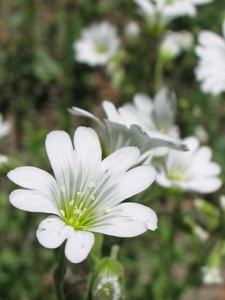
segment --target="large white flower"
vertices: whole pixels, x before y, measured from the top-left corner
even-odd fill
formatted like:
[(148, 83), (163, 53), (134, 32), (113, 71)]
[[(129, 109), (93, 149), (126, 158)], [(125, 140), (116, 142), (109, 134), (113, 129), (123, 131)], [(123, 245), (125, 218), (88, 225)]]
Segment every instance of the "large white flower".
[(158, 173), (156, 177), (156, 182), (160, 185), (164, 187), (169, 188), (173, 187), (188, 191), (193, 191), (203, 193), (209, 193), (214, 192), (220, 188), (222, 184), (221, 180), (217, 177), (221, 172), (220, 166), (216, 163), (211, 161), (212, 152), (210, 148), (206, 146), (199, 147), (199, 142), (197, 138), (193, 137), (188, 137), (183, 141), (188, 145), (189, 151), (184, 153), (185, 152), (176, 152), (172, 150), (169, 150), (167, 155), (165, 158), (164, 165), (157, 165), (157, 169)]
[(4, 122), (3, 117), (0, 113), (0, 138), (1, 138), (9, 134), (11, 127), (11, 123), (9, 121), (5, 121)]
[(144, 17), (148, 23), (153, 24), (165, 25), (175, 18), (182, 16), (187, 16), (194, 17), (196, 14), (196, 5), (208, 3), (213, 0), (133, 0), (139, 7), (139, 13), (144, 16)]
[(225, 91), (225, 19), (222, 27), (223, 33), (223, 37), (216, 34), (206, 30), (199, 33), (198, 40), (199, 44), (196, 48), (196, 53), (199, 57), (199, 61), (197, 66), (195, 70), (196, 79), (201, 82), (200, 88), (203, 93), (209, 93), (216, 96)]
[(120, 237), (134, 237), (148, 230), (155, 230), (157, 226), (157, 216), (150, 208), (136, 203), (120, 203), (124, 200), (142, 191), (151, 185), (155, 178), (156, 173), (153, 167), (146, 165), (130, 169), (139, 158), (140, 152), (136, 147), (128, 147), (120, 149), (101, 161), (101, 149), (98, 137), (92, 128), (80, 127), (75, 131), (74, 140), (74, 148), (68, 134), (63, 131), (54, 131), (48, 134), (46, 141), (46, 149), (54, 174), (55, 178), (43, 170), (33, 167), (20, 167), (8, 172), (8, 177), (14, 182), (24, 188), (13, 191), (10, 195), (10, 201), (16, 208), (32, 212), (40, 212), (53, 214), (41, 222), (37, 231), (37, 237), (40, 243), (47, 248), (58, 248), (66, 239), (65, 255), (71, 262), (78, 263), (85, 259), (94, 244), (94, 232)]
[[(147, 158), (150, 159), (152, 150), (157, 147), (167, 147), (182, 151), (187, 150), (186, 145), (178, 141), (174, 141), (171, 137), (153, 130), (150, 132), (149, 128), (151, 121), (148, 114), (151, 110), (151, 101), (142, 97), (138, 103), (140, 104), (139, 111), (132, 112), (132, 107), (122, 107), (117, 110), (114, 105), (114, 104), (108, 101), (103, 101), (103, 108), (108, 118), (103, 120), (104, 122), (90, 113), (77, 107), (73, 107), (68, 111), (75, 115), (87, 117), (96, 121), (100, 129), (100, 134), (104, 148), (107, 154), (111, 153), (120, 148), (126, 146), (135, 146), (139, 148), (141, 152), (139, 163)], [(168, 116), (164, 120), (166, 126), (172, 122), (173, 117), (169, 110), (167, 110)], [(163, 115), (165, 110), (158, 110), (155, 116), (156, 120), (162, 120)], [(153, 128), (156, 125), (152, 124)]]
[(104, 65), (115, 55), (120, 43), (120, 41), (117, 35), (116, 28), (106, 21), (101, 23), (93, 25), (87, 28), (83, 29), (80, 39), (74, 43), (75, 58), (78, 62), (82, 62), (87, 64), (91, 66)]

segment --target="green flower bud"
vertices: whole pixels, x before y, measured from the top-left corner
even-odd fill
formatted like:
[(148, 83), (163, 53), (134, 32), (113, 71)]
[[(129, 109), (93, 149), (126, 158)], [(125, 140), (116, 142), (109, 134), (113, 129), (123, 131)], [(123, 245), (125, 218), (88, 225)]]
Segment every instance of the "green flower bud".
[(123, 267), (120, 263), (116, 258), (116, 255), (118, 250), (118, 246), (114, 246), (112, 249), (111, 257), (105, 257), (100, 260), (97, 264), (91, 280), (91, 298), (89, 299), (96, 300), (120, 300), (124, 299), (124, 280)]

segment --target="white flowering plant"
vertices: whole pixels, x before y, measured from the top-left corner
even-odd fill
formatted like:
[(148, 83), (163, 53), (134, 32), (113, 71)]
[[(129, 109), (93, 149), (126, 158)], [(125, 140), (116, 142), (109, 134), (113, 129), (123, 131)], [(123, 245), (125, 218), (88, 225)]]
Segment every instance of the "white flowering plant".
[(225, 225), (224, 198), (225, 167), (224, 162), (224, 90), (225, 27), (223, 1), (203, 0), (142, 0), (106, 1), (23, 1), (20, 6), (14, 1), (5, 1), (1, 7), (0, 38), (0, 60), (1, 64), (0, 87), (0, 154), (0, 197), (1, 201), (0, 218), (1, 245), (0, 258), (0, 299), (115, 300), (131, 299), (174, 300), (196, 299), (211, 300), (223, 294), (225, 255), (224, 232)]

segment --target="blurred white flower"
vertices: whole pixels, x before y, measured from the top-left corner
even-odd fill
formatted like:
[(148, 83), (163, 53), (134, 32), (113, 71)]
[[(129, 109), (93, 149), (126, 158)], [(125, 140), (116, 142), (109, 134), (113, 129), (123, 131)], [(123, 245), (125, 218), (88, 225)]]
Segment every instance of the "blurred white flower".
[(194, 232), (194, 233), (199, 240), (203, 242), (205, 242), (209, 237), (209, 233), (203, 229), (203, 228), (198, 225), (196, 225)]
[(95, 24), (87, 28), (83, 29), (81, 34), (81, 38), (74, 43), (75, 58), (78, 62), (82, 62), (87, 64), (91, 66), (102, 66), (106, 64), (116, 53), (120, 44), (120, 41), (117, 35), (116, 28), (112, 25), (106, 21), (98, 24)]
[[(103, 122), (99, 119), (90, 113), (77, 107), (73, 107), (68, 111), (75, 115), (87, 117), (96, 121), (100, 129), (100, 134), (106, 153), (111, 153), (120, 148), (126, 146), (135, 146), (139, 148), (141, 152), (140, 162), (151, 158), (152, 150), (157, 147), (167, 147), (182, 151), (187, 150), (186, 145), (171, 137), (173, 132), (177, 131), (172, 125), (174, 117), (174, 103), (171, 97), (171, 102), (164, 102), (164, 98), (159, 95), (167, 90), (163, 91), (157, 95), (158, 99), (154, 108), (153, 114), (155, 124), (153, 123), (150, 117), (154, 106), (147, 96), (136, 96), (135, 100), (136, 108), (133, 104), (123, 106), (117, 109), (115, 108), (114, 104), (108, 101), (103, 101), (103, 108), (107, 117)], [(165, 134), (160, 132), (158, 128), (170, 131), (171, 136)], [(165, 105), (163, 110), (161, 105)], [(154, 129), (158, 126), (156, 130)]]
[(223, 284), (223, 278), (222, 278), (220, 269), (216, 268), (210, 268), (207, 266), (205, 266), (201, 268), (201, 270), (203, 274), (203, 279), (202, 277), (203, 284), (208, 285), (219, 285)]
[(143, 205), (135, 203), (120, 203), (126, 199), (148, 188), (154, 180), (156, 173), (154, 168), (148, 165), (131, 168), (139, 160), (140, 152), (136, 147), (128, 147), (120, 149), (103, 160), (99, 140), (93, 128), (80, 127), (75, 131), (74, 140), (74, 148), (68, 134), (63, 131), (53, 131), (46, 137), (46, 149), (55, 177), (40, 169), (33, 167), (20, 167), (8, 172), (8, 178), (24, 188), (13, 191), (10, 195), (10, 203), (18, 208), (26, 211), (48, 213), (52, 214), (40, 223), (37, 233), (38, 240), (44, 247), (52, 249), (57, 248), (66, 240), (65, 252), (66, 256), (71, 262), (78, 263), (86, 258), (94, 243), (94, 236), (92, 232), (96, 232), (117, 237), (133, 237), (139, 235), (148, 230), (155, 230), (157, 226), (157, 217), (154, 211)]
[(206, 143), (209, 141), (209, 135), (205, 129), (202, 125), (200, 125), (195, 128), (195, 133), (196, 137), (201, 141), (199, 142)]
[(166, 61), (174, 58), (178, 56), (182, 51), (186, 51), (190, 49), (193, 45), (193, 36), (191, 32), (185, 31), (175, 32), (171, 31), (167, 31), (164, 36), (162, 41), (159, 47), (159, 54), (162, 59)]
[(11, 123), (9, 121), (5, 121), (4, 122), (3, 117), (0, 113), (0, 138), (4, 137), (4, 136), (8, 135), (11, 129)]
[(187, 152), (178, 152), (173, 150), (169, 150), (165, 158), (164, 165), (160, 164), (156, 166), (158, 173), (156, 177), (156, 182), (160, 185), (167, 188), (171, 188), (173, 187), (188, 191), (193, 191), (201, 193), (209, 193), (214, 192), (220, 188), (223, 182), (217, 177), (221, 172), (220, 166), (216, 163), (211, 161), (212, 152), (210, 148), (206, 146), (199, 147), (199, 142), (197, 138), (193, 137), (189, 137), (184, 140), (184, 142), (190, 150)]
[(197, 81), (201, 82), (200, 88), (203, 93), (208, 93), (216, 96), (225, 91), (225, 19), (222, 26), (223, 38), (215, 33), (205, 30), (199, 33), (198, 40), (199, 44), (196, 48), (196, 53), (199, 58), (198, 64), (195, 70), (195, 73)]
[(137, 22), (133, 21), (130, 21), (125, 27), (124, 32), (127, 38), (132, 41), (137, 39), (140, 34), (140, 28)]
[(145, 18), (148, 23), (153, 24), (158, 24), (164, 26), (172, 20), (178, 17), (182, 16), (186, 16), (195, 17), (197, 12), (196, 9), (196, 5), (199, 5), (211, 2), (214, 0), (133, 0), (139, 7), (139, 13)]

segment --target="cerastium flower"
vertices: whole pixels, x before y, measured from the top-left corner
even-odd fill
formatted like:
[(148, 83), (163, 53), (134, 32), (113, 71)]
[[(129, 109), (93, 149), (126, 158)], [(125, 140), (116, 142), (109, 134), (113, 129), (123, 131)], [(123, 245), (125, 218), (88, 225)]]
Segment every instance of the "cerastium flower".
[(40, 223), (37, 233), (37, 237), (40, 243), (47, 248), (55, 249), (65, 242), (65, 255), (72, 263), (79, 263), (87, 257), (94, 243), (94, 232), (119, 237), (134, 237), (148, 230), (155, 230), (157, 226), (157, 217), (154, 211), (143, 205), (135, 203), (120, 203), (124, 200), (142, 191), (151, 185), (155, 178), (156, 173), (153, 167), (146, 165), (132, 168), (139, 158), (141, 152), (135, 147), (127, 147), (119, 149), (103, 160), (99, 139), (93, 128), (80, 127), (75, 131), (74, 140), (74, 148), (68, 134), (63, 131), (54, 131), (48, 134), (46, 141), (46, 149), (55, 177), (45, 171), (35, 167), (26, 166), (17, 168), (8, 173), (8, 178), (24, 188), (15, 190), (10, 195), (10, 202), (16, 207), (26, 211), (48, 213), (52, 214)]

